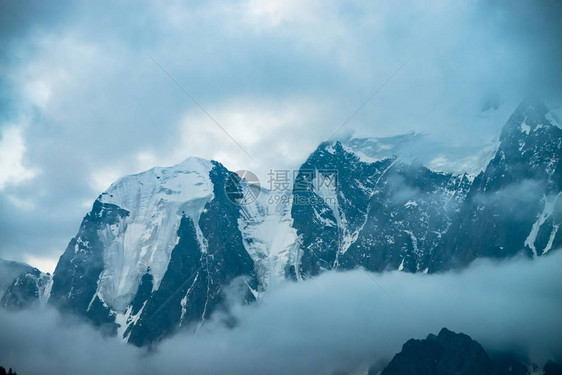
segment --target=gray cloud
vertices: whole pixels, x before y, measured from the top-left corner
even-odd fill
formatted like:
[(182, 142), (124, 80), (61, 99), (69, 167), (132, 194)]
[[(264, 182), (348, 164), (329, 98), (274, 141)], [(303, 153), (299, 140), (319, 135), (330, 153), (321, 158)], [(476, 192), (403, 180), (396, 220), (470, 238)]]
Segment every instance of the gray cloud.
[(281, 284), (270, 291), (259, 304), (232, 307), (239, 325), (231, 331), (222, 325), (218, 316), (195, 334), (183, 332), (163, 342), (151, 353), (100, 335), (88, 326), (61, 318), (53, 311), (42, 312), (0, 313), (0, 363), (16, 368), (20, 373), (33, 374), (75, 373), (90, 374), (103, 372), (129, 374), (176, 373), (217, 374), (310, 374), (327, 374), (364, 367), (376, 362), (387, 360), (411, 337), (421, 338), (444, 327), (469, 334), (492, 353), (510, 351), (533, 361), (562, 360), (562, 346), (557, 333), (562, 331), (562, 319), (559, 313), (562, 287), (559, 271), (562, 266), (562, 251), (533, 260), (519, 258), (497, 264), (490, 261), (477, 261), (465, 271), (431, 275), (394, 272), (372, 275), (407, 310), (406, 314), (379, 289), (367, 275), (360, 271), (327, 273), (306, 282)]
[[(0, 257), (27, 261), (29, 256), (58, 257), (96, 196), (115, 178), (160, 164), (171, 165), (191, 155), (217, 159), (232, 169), (251, 169), (262, 173), (270, 168), (296, 168), (320, 142), (330, 137), (335, 130), (412, 53), (412, 60), (343, 130), (361, 136), (385, 136), (411, 131), (424, 132), (436, 143), (446, 143), (449, 150), (473, 150), (491, 141), (521, 98), (531, 89), (541, 93), (552, 106), (562, 105), (560, 72), (557, 65), (562, 55), (561, 4), (529, 1), (510, 3), (491, 1), (472, 3), (412, 1), (398, 4), (370, 2), (245, 0), (232, 3), (218, 0), (210, 2), (145, 2), (141, 4), (92, 2), (1, 2), (0, 38), (4, 47), (0, 53), (2, 80), (0, 87), (0, 138), (6, 129), (19, 128), (26, 148), (19, 156), (20, 166), (37, 171), (35, 178), (7, 184), (0, 192), (0, 223), (5, 223), (0, 244)], [(150, 60), (153, 55), (255, 158), (251, 161), (200, 112)], [(499, 107), (480, 112), (491, 96)]]
[[(512, 218), (517, 221), (527, 221), (531, 218), (537, 215), (537, 211), (543, 207), (537, 207), (537, 202), (541, 202), (542, 194), (540, 191), (544, 189), (542, 181), (524, 180), (520, 182), (511, 184), (500, 190), (494, 192), (478, 195), (473, 198), (475, 202), (483, 206), (487, 206), (496, 207), (504, 212), (509, 213)], [(543, 197), (552, 201), (555, 196)]]

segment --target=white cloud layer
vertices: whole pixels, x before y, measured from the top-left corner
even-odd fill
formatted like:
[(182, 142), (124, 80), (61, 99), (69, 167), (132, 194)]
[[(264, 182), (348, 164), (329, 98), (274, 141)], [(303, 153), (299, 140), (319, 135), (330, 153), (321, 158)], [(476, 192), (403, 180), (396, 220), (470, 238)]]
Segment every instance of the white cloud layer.
[(0, 192), (8, 184), (18, 184), (24, 181), (32, 179), (37, 173), (35, 170), (27, 168), (23, 165), (23, 160), (26, 149), (22, 135), (21, 127), (16, 126), (3, 128), (0, 137)]
[(220, 374), (327, 374), (367, 367), (380, 360), (389, 360), (410, 337), (421, 338), (444, 327), (469, 334), (483, 345), (489, 353), (510, 352), (540, 363), (547, 359), (562, 360), (562, 346), (558, 333), (562, 331), (561, 303), (562, 283), (559, 272), (562, 265), (562, 252), (558, 252), (534, 260), (515, 259), (497, 264), (490, 261), (478, 261), (464, 271), (430, 275), (395, 272), (372, 275), (406, 309), (407, 315), (380, 290), (370, 277), (361, 271), (340, 273), (330, 272), (305, 282), (283, 284), (274, 289), (258, 304), (233, 308), (239, 324), (235, 329), (227, 329), (216, 320), (207, 324), (195, 335), (185, 332), (168, 339), (149, 353), (111, 338), (104, 338), (87, 325), (62, 319), (53, 311), (13, 313), (0, 312), (0, 364), (14, 367), (19, 372), (29, 374), (79, 373), (84, 375), (103, 373), (138, 374), (169, 373)]

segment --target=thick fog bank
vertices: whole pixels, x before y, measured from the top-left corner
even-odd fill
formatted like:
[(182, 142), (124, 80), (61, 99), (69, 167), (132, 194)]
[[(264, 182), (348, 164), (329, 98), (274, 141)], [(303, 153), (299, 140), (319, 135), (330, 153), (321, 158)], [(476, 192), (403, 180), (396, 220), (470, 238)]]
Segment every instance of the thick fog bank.
[(433, 275), (399, 273), (370, 274), (360, 271), (340, 273), (332, 272), (302, 283), (284, 283), (272, 289), (257, 305), (232, 307), (239, 323), (235, 329), (225, 328), (219, 321), (207, 322), (195, 335), (183, 332), (163, 342), (151, 353), (100, 335), (87, 325), (62, 319), (55, 311), (27, 311), (19, 313), (0, 312), (0, 365), (11, 366), (23, 375), (73, 373), (88, 374), (109, 373), (132, 374), (179, 373), (202, 374), (304, 374), (308, 373), (329, 374), (335, 371), (353, 369), (392, 357), (410, 337), (421, 338), (444, 327), (469, 334), (490, 352), (511, 351), (535, 361), (562, 360), (562, 314), (562, 251), (537, 259), (515, 259), (498, 263), (480, 260), (464, 271)]

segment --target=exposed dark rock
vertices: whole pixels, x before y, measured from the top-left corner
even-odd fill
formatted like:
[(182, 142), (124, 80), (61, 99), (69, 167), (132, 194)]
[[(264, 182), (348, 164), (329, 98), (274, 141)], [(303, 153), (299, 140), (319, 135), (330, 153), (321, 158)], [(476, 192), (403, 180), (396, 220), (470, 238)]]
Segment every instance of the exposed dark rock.
[(543, 374), (546, 375), (562, 375), (562, 364), (557, 363), (552, 361), (548, 361), (544, 367), (544, 371)]
[(529, 373), (526, 366), (515, 360), (508, 360), (504, 359), (498, 360), (490, 359), (481, 345), (463, 333), (455, 333), (443, 328), (437, 336), (431, 334), (424, 340), (416, 340), (412, 339), (403, 345), (402, 351), (395, 356), (382, 372), (382, 375), (472, 375), (524, 375)]
[(51, 281), (51, 276), (42, 272), (35, 268), (23, 263), (6, 261), (0, 259), (0, 307), (6, 308), (10, 310), (18, 310), (38, 305), (43, 301), (46, 301), (49, 285)]
[[(198, 222), (199, 234), (192, 219), (184, 213), (177, 229), (178, 241), (172, 250), (170, 260), (161, 282), (155, 290), (150, 268), (141, 277), (136, 293), (125, 311), (126, 322), (116, 322), (116, 313), (97, 294), (98, 281), (104, 268), (104, 247), (99, 234), (109, 227), (116, 231), (130, 212), (114, 204), (103, 203), (99, 197), (95, 202), (92, 211), (84, 218), (78, 234), (70, 243), (60, 259), (55, 271), (50, 303), (65, 311), (69, 311), (85, 317), (111, 334), (115, 334), (120, 324), (127, 325), (122, 338), (136, 345), (146, 345), (159, 341), (180, 327), (203, 322), (215, 311), (226, 308), (223, 291), (234, 282), (239, 287), (238, 296), (243, 304), (256, 300), (251, 290), (259, 289), (253, 261), (244, 246), (238, 224), (241, 209), (226, 196), (224, 185), (231, 173), (219, 163), (213, 162), (209, 177), (213, 187), (213, 198), (205, 206)], [(201, 240), (206, 245), (201, 249)]]
[[(506, 258), (523, 252), (531, 257), (543, 255), (562, 246), (562, 198), (562, 130), (546, 107), (537, 99), (527, 98), (519, 106), (504, 126), (497, 151), (484, 170), (476, 176), (437, 172), (387, 152), (371, 160), (359, 157), (362, 147), (369, 147), (369, 140), (338, 141), (322, 144), (301, 167), (297, 179), (304, 183), (296, 184), (293, 194), (294, 201), (305, 201), (323, 194), (315, 185), (314, 174), (323, 171), (337, 171), (338, 187), (331, 197), (338, 199), (330, 204), (294, 205), (291, 213), (300, 241), (301, 256), (295, 264), (290, 265), (289, 273), (297, 279), (313, 276), (324, 270), (363, 267), (372, 271), (395, 269), (411, 272), (436, 272), (463, 267), (479, 257)], [(404, 142), (403, 138), (391, 141), (395, 143)]]

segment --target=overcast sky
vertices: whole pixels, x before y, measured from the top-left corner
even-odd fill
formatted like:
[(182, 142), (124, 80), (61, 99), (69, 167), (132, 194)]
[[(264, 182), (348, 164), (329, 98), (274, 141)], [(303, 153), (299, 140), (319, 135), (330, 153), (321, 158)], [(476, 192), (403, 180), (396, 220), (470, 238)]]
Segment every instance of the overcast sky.
[[(192, 155), (217, 160), (232, 170), (253, 169), (261, 175), (270, 168), (296, 168), (319, 143), (329, 138), (361, 104), (405, 62), (409, 61), (345, 127), (337, 136), (388, 136), (412, 131), (423, 132), (430, 140), (472, 152), (493, 143), (507, 117), (527, 92), (539, 93), (551, 107), (562, 107), (562, 28), (562, 3), (553, 1), (483, 2), (429, 1), (384, 2), (376, 1), (256, 0), (222, 1), (89, 2), (3, 1), (0, 5), (0, 258), (22, 260), (50, 272), (99, 193), (121, 176), (159, 166), (173, 165)], [(152, 57), (199, 102), (250, 155), (243, 153), (152, 61)], [(499, 108), (482, 112), (485, 103), (499, 103)]]

